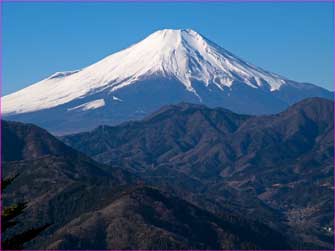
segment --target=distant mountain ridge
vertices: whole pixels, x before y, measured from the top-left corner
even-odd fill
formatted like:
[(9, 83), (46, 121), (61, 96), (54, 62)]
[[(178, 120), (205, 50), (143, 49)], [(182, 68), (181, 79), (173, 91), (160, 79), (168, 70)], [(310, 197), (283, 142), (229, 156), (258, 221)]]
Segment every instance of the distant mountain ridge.
[(325, 89), (311, 84), (299, 83), (262, 69), (244, 61), (193, 30), (176, 30), (166, 29), (155, 32), (143, 40), (126, 49), (111, 55), (94, 64), (79, 70), (55, 73), (50, 77), (19, 91), (2, 98), (2, 114), (7, 119), (35, 123), (55, 133), (60, 134), (83, 131), (94, 128), (102, 124), (112, 125), (125, 121), (142, 118), (164, 105), (174, 104), (182, 102), (198, 103), (213, 107), (224, 107), (238, 113), (255, 114), (267, 114), (282, 111), (290, 105), (302, 99), (309, 97), (321, 97), (333, 99), (333, 93)]
[[(330, 100), (318, 98), (311, 98), (302, 101), (275, 115), (259, 116), (239, 115), (222, 108), (212, 109), (201, 105), (183, 104), (167, 106), (140, 121), (124, 123), (118, 126), (101, 126), (92, 131), (61, 137), (63, 141), (100, 162), (133, 172), (147, 182), (160, 187), (166, 187), (182, 197), (186, 198), (196, 204), (218, 213), (228, 205), (234, 211), (238, 210), (247, 217), (258, 218), (279, 229), (283, 228), (293, 237), (303, 243), (295, 246), (333, 248), (333, 179), (334, 143), (333, 139), (334, 127), (334, 103)], [(331, 231), (327, 232), (328, 227)]]
[(51, 223), (53, 224), (33, 241), (26, 244), (25, 249), (36, 250), (57, 249), (61, 250), (116, 249), (268, 249), (276, 248), (287, 249), (291, 247), (284, 235), (259, 222), (246, 220), (242, 217), (228, 212), (218, 216), (206, 211), (168, 193), (144, 184), (134, 175), (124, 170), (103, 165), (96, 162), (61, 142), (44, 130), (34, 125), (15, 122), (2, 121), (2, 171), (4, 178), (20, 174), (2, 195), (2, 201), (4, 205), (11, 204), (16, 201), (28, 201), (28, 206), (21, 218), (16, 230), (28, 229), (36, 224)]

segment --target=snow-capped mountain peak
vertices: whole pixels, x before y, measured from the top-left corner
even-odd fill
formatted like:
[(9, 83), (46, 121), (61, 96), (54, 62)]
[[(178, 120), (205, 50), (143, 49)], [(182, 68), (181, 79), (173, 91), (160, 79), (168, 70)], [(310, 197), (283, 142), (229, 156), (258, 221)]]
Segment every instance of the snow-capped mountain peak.
[(207, 39), (193, 30), (180, 30), (164, 29), (153, 33), (143, 40), (133, 46), (111, 55), (92, 65), (80, 70), (56, 73), (44, 80), (3, 98), (3, 114), (16, 114), (54, 107), (63, 104), (80, 97), (107, 89), (112, 92), (129, 85), (152, 74), (157, 74), (176, 78), (183, 84), (187, 90), (197, 95), (196, 91), (192, 85), (192, 80), (197, 80), (208, 86), (211, 82), (221, 89), (226, 86), (230, 87), (234, 81), (242, 82), (254, 88), (267, 88), (272, 91), (277, 89), (285, 83), (285, 79), (244, 62), (227, 51)]
[[(113, 84), (113, 90), (122, 87), (143, 76), (156, 73), (174, 76), (182, 82), (188, 90), (193, 90), (192, 85), (192, 80), (195, 79), (205, 83), (207, 85), (212, 82), (220, 87), (226, 86), (230, 86), (234, 80), (242, 81), (255, 88), (260, 87), (267, 83), (272, 91), (277, 89), (286, 82), (283, 78), (246, 63), (193, 30), (179, 30), (166, 29), (155, 32), (140, 42), (118, 53), (112, 55), (92, 66), (95, 71), (97, 66), (101, 71), (105, 70), (106, 75), (111, 79), (116, 75), (123, 79), (128, 79), (128, 81)], [(118, 61), (119, 65), (115, 68), (115, 61)]]
[(266, 114), (281, 111), (289, 105), (306, 97), (332, 97), (332, 93), (314, 85), (295, 82), (257, 67), (244, 61), (193, 30), (180, 30), (164, 29), (153, 33), (141, 41), (125, 49), (106, 57), (94, 64), (79, 70), (58, 72), (39, 82), (2, 98), (2, 115), (6, 119), (35, 123), (56, 133), (75, 132), (91, 129), (100, 125), (107, 124), (111, 125), (129, 120), (141, 118), (165, 105), (174, 104), (181, 102), (201, 103), (211, 107), (224, 107), (238, 113), (257, 114)]

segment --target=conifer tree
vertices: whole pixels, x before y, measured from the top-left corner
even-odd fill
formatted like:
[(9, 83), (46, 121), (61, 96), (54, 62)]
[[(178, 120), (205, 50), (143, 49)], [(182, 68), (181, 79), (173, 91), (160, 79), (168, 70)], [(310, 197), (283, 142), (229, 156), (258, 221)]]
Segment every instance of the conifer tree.
[[(24, 244), (29, 241), (33, 239), (49, 226), (51, 224), (46, 224), (42, 226), (34, 228), (29, 229), (18, 234), (13, 235), (5, 240), (4, 237), (4, 232), (9, 229), (13, 227), (20, 223), (15, 219), (20, 215), (21, 215), (26, 207), (26, 202), (22, 203), (18, 203), (2, 208), (1, 217), (1, 229), (2, 233), (1, 244), (1, 250), (21, 250), (24, 248)], [(2, 193), (14, 180), (18, 175), (10, 178), (6, 178), (2, 180), (1, 185), (1, 189)]]

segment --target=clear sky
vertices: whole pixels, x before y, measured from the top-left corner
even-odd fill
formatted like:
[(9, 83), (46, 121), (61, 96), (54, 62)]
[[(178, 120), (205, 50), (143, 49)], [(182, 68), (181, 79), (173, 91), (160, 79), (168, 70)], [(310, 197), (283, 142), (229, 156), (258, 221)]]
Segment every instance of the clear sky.
[(297, 81), (310, 82), (333, 90), (333, 48), (334, 39), (333, 32), (333, 6), (331, 2), (325, 3), (140, 3), (20, 3), (4, 3), (2, 19), (3, 25), (3, 81), (2, 90), (3, 96), (40, 80), (58, 71), (74, 70), (89, 65), (110, 54), (137, 42), (156, 30), (166, 28), (190, 28), (195, 30), (245, 60), (263, 68)]

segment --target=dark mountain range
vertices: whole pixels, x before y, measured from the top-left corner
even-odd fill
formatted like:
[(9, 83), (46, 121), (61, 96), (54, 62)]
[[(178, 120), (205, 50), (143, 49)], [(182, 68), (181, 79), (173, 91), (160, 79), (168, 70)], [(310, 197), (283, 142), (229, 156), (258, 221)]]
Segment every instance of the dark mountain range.
[(34, 249), (189, 249), (284, 249), (290, 248), (288, 241), (284, 235), (262, 223), (254, 220), (245, 219), (238, 214), (222, 211), (220, 215), (216, 215), (169, 194), (144, 185), (136, 176), (123, 169), (110, 167), (96, 162), (64, 144), (44, 130), (33, 125), (14, 122), (2, 121), (2, 137), (3, 147), (2, 158), (3, 176), (7, 177), (20, 174), (2, 196), (4, 205), (20, 201), (28, 201), (28, 207), (25, 213), (19, 217), (20, 223), (9, 235), (20, 229), (29, 228), (37, 224), (52, 223), (52, 225), (35, 240), (29, 243), (25, 248)]
[(289, 247), (284, 237), (265, 226), (255, 222), (247, 222), (235, 217), (227, 215), (221, 217), (217, 217), (182, 200), (170, 196), (152, 188), (144, 187), (137, 187), (124, 191), (106, 206), (96, 211), (92, 211), (74, 219), (56, 232), (53, 237), (54, 241), (47, 247), (54, 249), (80, 249), (84, 248), (95, 249), (166, 249), (268, 249), (274, 248), (284, 249)]
[(147, 182), (163, 188), (170, 189), (183, 198), (217, 214), (222, 210), (238, 211), (251, 218), (260, 219), (278, 230), (285, 229), (295, 241), (295, 248), (333, 248), (333, 177), (334, 144), (333, 140), (334, 126), (333, 121), (334, 115), (333, 102), (325, 99), (313, 98), (301, 101), (277, 115), (259, 116), (238, 115), (222, 108), (211, 109), (201, 105), (183, 104), (168, 106), (141, 121), (125, 123), (115, 127), (101, 126), (92, 131), (63, 137), (63, 141), (100, 162), (135, 173)]
[(46, 231), (53, 231), (59, 227), (72, 217), (93, 207), (88, 196), (86, 201), (83, 197), (87, 191), (99, 189), (97, 188), (103, 184), (113, 187), (125, 184), (133, 177), (128, 173), (121, 170), (104, 170), (104, 165), (98, 163), (67, 146), (46, 131), (34, 125), (15, 122), (2, 121), (2, 169), (3, 177), (10, 177), (17, 174), (19, 175), (15, 180), (8, 188), (3, 196), (3, 201), (4, 205), (25, 201), (29, 202), (27, 211), (22, 220), (24, 224), (16, 227), (21, 228), (29, 228), (33, 225), (53, 222), (54, 224)]

